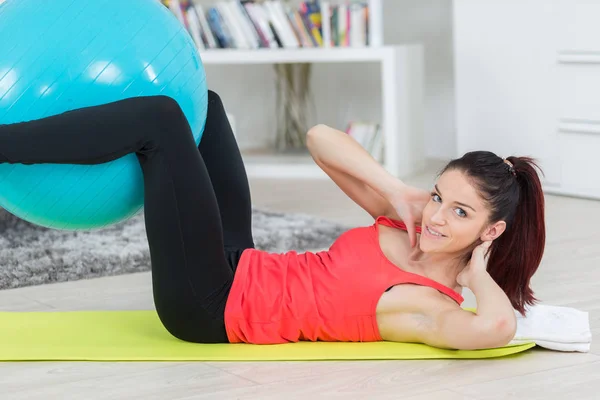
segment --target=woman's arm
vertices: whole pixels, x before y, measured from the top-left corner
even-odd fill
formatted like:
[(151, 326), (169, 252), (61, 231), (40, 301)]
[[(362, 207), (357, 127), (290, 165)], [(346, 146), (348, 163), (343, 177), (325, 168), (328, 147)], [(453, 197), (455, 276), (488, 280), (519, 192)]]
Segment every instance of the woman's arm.
[(433, 316), (421, 316), (422, 321), (419, 321), (420, 330), (417, 335), (423, 343), (436, 347), (463, 350), (473, 350), (500, 347), (507, 345), (515, 336), (514, 314), (511, 319), (499, 318), (489, 318), (475, 314), (470, 311), (459, 308), (449, 310), (439, 306), (439, 309), (434, 311)]
[(471, 290), (475, 296), (477, 301), (477, 315), (493, 322), (502, 321), (510, 328), (516, 329), (516, 319), (512, 305), (507, 295), (491, 276), (487, 271), (487, 266), (489, 251), (492, 241), (485, 241), (473, 249), (469, 262), (458, 275), (456, 279), (458, 284)]
[(466, 350), (471, 350), (501, 347), (506, 345), (514, 338), (517, 326), (516, 318), (512, 307), (507, 297), (485, 270), (480, 276), (471, 280), (471, 289), (475, 295), (477, 303), (476, 313), (454, 305), (450, 306), (446, 300), (442, 301), (436, 298), (423, 300), (421, 304), (424, 310), (420, 317), (415, 315), (418, 328), (418, 338), (424, 343), (435, 347)]
[(516, 317), (511, 303), (507, 295), (493, 279), (487, 271), (483, 271), (473, 275), (470, 279), (468, 286), (475, 296), (477, 304), (477, 315), (490, 321), (497, 326), (507, 329), (514, 335), (516, 328)]
[(356, 141), (347, 134), (324, 125), (318, 125), (309, 130), (307, 137), (307, 146), (314, 160), (335, 183), (339, 186), (341, 190), (373, 217), (384, 215), (398, 219), (400, 218), (392, 206), (390, 198), (398, 194), (406, 185), (388, 172)]
[(422, 325), (431, 328), (423, 331), (424, 342), (435, 346), (462, 349), (474, 349), (504, 346), (514, 337), (517, 325), (516, 318), (512, 305), (507, 296), (486, 270), (487, 266), (486, 255), (491, 242), (487, 241), (479, 245), (473, 250), (470, 261), (457, 277), (457, 282), (463, 286), (468, 287), (475, 296), (477, 304), (476, 314), (461, 309), (447, 310), (440, 306), (429, 305), (426, 313), (431, 323)]

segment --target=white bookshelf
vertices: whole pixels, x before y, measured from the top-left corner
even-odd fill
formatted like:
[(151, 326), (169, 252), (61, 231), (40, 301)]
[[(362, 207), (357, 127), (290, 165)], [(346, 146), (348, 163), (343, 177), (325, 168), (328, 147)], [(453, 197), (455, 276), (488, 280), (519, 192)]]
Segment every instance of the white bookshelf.
[[(393, 175), (401, 178), (413, 174), (424, 167), (423, 120), (423, 94), (424, 76), (423, 49), (421, 45), (403, 45), (399, 46), (366, 47), (360, 48), (318, 48), (245, 50), (227, 49), (200, 50), (204, 65), (237, 65), (291, 63), (355, 63), (376, 62), (380, 64), (380, 78), (382, 97), (382, 119), (381, 123), (384, 142), (384, 167)], [(266, 157), (254, 156), (246, 158), (247, 175), (254, 177), (300, 178), (327, 177), (311, 160), (300, 160), (284, 155), (271, 155)]]

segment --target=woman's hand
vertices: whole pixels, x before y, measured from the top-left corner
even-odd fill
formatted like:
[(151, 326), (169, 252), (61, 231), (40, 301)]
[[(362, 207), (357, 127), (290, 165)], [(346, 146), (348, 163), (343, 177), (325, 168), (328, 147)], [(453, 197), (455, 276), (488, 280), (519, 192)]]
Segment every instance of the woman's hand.
[(471, 282), (483, 273), (487, 273), (487, 265), (489, 256), (488, 251), (492, 241), (485, 241), (473, 250), (470, 261), (464, 269), (457, 275), (457, 282), (460, 286), (471, 288)]
[(416, 245), (416, 224), (421, 223), (424, 208), (430, 200), (430, 192), (407, 185), (403, 184), (390, 196), (390, 202), (393, 208), (406, 226), (412, 248)]
[(474, 249), (472, 253), (471, 258), (465, 269), (458, 274), (457, 279), (457, 283), (470, 289), (474, 295), (477, 304), (476, 311), (477, 318), (488, 326), (494, 326), (494, 330), (498, 333), (505, 339), (514, 337), (517, 322), (513, 306), (507, 295), (494, 279), (492, 278), (487, 270), (489, 251), (492, 241), (485, 241)]

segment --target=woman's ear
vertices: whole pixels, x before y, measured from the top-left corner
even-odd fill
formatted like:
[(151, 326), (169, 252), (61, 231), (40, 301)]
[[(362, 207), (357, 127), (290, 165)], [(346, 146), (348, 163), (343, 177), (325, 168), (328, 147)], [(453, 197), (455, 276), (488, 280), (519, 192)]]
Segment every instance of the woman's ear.
[(487, 228), (485, 230), (480, 239), (483, 241), (491, 241), (497, 239), (506, 229), (506, 222), (501, 220), (491, 225)]

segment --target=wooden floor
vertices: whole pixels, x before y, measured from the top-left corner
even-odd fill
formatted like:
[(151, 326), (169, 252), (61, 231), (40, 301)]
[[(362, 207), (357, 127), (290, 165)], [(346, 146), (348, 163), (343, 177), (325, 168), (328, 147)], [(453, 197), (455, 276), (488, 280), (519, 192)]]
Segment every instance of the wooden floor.
[[(370, 361), (348, 362), (276, 362), (242, 363), (231, 362), (125, 363), (0, 363), (0, 399), (144, 399), (196, 399), (213, 398), (236, 399), (450, 399), (600, 399), (600, 346), (596, 342), (588, 354), (553, 352), (536, 348), (516, 356), (487, 360)], [(572, 198), (547, 196), (548, 243), (542, 266), (532, 283), (538, 297), (548, 304), (576, 307), (589, 312), (595, 339), (600, 333), (600, 202)], [(0, 310), (149, 309), (153, 307), (149, 273), (130, 275), (12, 290), (0, 291)], [(349, 224), (369, 224), (373, 221), (329, 181), (280, 181), (250, 180), (254, 205), (275, 210), (307, 213)], [(406, 181), (426, 189), (432, 183), (433, 174), (425, 174)], [(474, 298), (467, 292), (465, 305), (474, 306)]]

